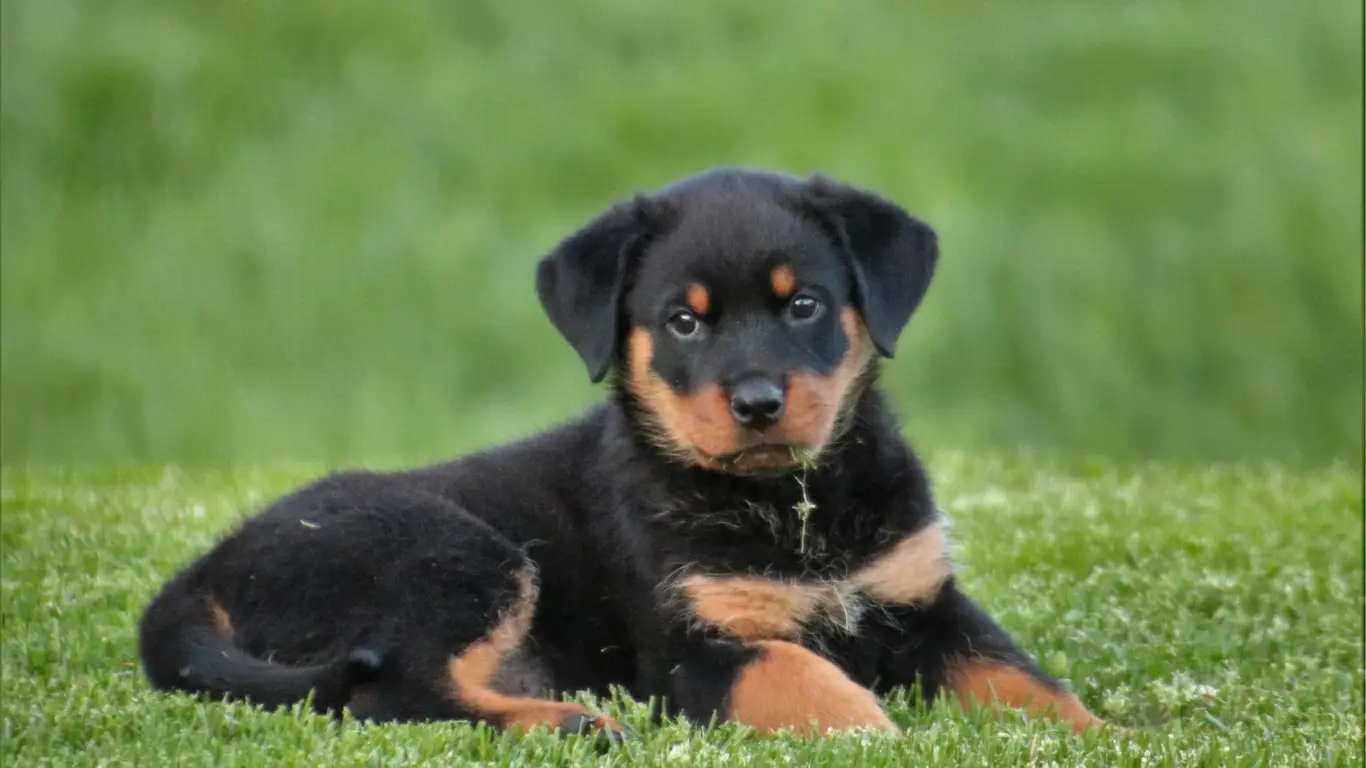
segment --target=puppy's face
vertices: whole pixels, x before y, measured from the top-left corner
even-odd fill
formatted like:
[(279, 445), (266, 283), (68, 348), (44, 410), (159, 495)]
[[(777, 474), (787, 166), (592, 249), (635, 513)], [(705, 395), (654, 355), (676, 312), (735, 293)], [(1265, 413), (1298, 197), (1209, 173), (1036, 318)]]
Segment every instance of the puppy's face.
[(647, 436), (668, 457), (711, 470), (747, 475), (780, 472), (817, 458), (838, 436), (879, 354), (890, 357), (897, 337), (926, 289), (938, 255), (933, 232), (895, 205), (869, 193), (819, 178), (805, 180), (766, 172), (725, 169), (694, 176), (654, 194), (620, 203), (560, 244), (538, 267), (538, 293), (552, 321), (583, 357), (596, 381), (615, 363), (623, 388), (639, 407)]
[(815, 222), (762, 196), (712, 194), (680, 206), (673, 221), (641, 253), (636, 278), (626, 297), (625, 387), (643, 407), (647, 429), (655, 444), (674, 458), (708, 468), (740, 474), (780, 471), (821, 452), (838, 433), (874, 356), (854, 295), (850, 271), (836, 245)]

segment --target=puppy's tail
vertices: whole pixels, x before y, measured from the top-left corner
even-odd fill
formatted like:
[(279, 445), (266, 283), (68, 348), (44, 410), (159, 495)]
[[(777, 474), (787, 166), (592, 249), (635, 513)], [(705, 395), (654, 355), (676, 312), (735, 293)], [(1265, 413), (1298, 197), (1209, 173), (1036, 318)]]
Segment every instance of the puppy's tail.
[(350, 698), (353, 688), (376, 675), (384, 660), (378, 651), (364, 648), (353, 650), (337, 659), (313, 665), (291, 666), (267, 661), (248, 654), (233, 643), (231, 626), (225, 613), (206, 596), (174, 580), (152, 601), (141, 619), (139, 646), (144, 670), (154, 688), (201, 694), (214, 699), (243, 699), (268, 709), (290, 706), (313, 694), (312, 706), (316, 712), (339, 714)]

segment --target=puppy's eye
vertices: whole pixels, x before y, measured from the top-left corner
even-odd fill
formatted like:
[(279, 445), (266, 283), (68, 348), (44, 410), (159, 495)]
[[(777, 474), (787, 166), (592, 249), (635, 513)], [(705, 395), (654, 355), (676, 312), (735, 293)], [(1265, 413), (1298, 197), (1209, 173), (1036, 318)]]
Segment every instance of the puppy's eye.
[(701, 331), (701, 323), (691, 311), (679, 310), (666, 321), (666, 326), (671, 333), (680, 338), (688, 338), (696, 336)]
[(822, 303), (816, 298), (803, 294), (796, 297), (791, 301), (788, 307), (788, 313), (791, 320), (796, 323), (803, 323), (812, 321), (820, 315), (823, 309)]

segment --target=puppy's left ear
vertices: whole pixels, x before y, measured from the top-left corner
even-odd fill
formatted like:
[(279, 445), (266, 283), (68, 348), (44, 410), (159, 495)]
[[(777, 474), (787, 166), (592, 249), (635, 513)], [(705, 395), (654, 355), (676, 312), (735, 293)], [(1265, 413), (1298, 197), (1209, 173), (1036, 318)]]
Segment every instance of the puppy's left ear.
[(939, 255), (937, 235), (929, 225), (913, 217), (898, 205), (872, 193), (846, 185), (820, 175), (814, 175), (808, 181), (803, 199), (804, 206), (826, 229), (844, 251), (852, 269), (857, 302), (874, 345), (884, 357), (891, 358), (900, 334), (925, 295), (933, 276)]
[(612, 362), (621, 337), (621, 308), (628, 269), (653, 232), (657, 213), (648, 199), (638, 195), (631, 200), (618, 203), (560, 242), (552, 252), (541, 259), (537, 267), (536, 288), (542, 307), (555, 327), (583, 359), (592, 382), (601, 382)]

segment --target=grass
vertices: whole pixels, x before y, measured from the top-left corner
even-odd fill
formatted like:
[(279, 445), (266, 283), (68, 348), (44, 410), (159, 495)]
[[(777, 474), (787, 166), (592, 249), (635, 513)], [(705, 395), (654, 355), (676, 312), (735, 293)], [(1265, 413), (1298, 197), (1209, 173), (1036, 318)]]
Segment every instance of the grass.
[(638, 4), (634, 0), (486, 3), (469, 0), (239, 2), (4, 0), (0, 23), (0, 461), (90, 465), (169, 461), (214, 467), (242, 462), (438, 457), (541, 425), (595, 397), (578, 361), (541, 315), (530, 286), (534, 259), (609, 199), (717, 163), (744, 163), (804, 172), (819, 168), (892, 195), (940, 229), (945, 250), (941, 273), (886, 377), (889, 390), (927, 442), (954, 449), (1009, 448), (1207, 460), (1262, 458), (1311, 466), (1361, 457), (1361, 4), (1344, 1), (924, 3), (792, 4), (778, 0)]
[[(1292, 472), (1273, 465), (1193, 466), (1050, 460), (1032, 454), (974, 455), (949, 452), (930, 456), (941, 500), (953, 518), (958, 562), (968, 588), (1053, 672), (1067, 679), (1091, 708), (1137, 733), (1070, 738), (1060, 729), (1014, 716), (997, 722), (947, 706), (925, 709), (893, 696), (887, 707), (910, 732), (903, 738), (842, 737), (811, 743), (755, 736), (729, 726), (709, 734), (677, 723), (650, 729), (631, 702), (605, 702), (606, 707), (643, 730), (640, 740), (605, 757), (611, 764), (974, 765), (1358, 765), (1363, 744), (1362, 477), (1355, 467)], [(136, 665), (135, 624), (140, 611), (161, 581), (267, 499), (323, 470), (314, 465), (198, 472), (170, 467), (97, 471), (8, 468), (0, 474), (3, 642), (0, 751), (9, 765), (400, 765), (411, 764), (572, 765), (597, 761), (588, 743), (537, 733), (518, 739), (462, 724), (365, 728), (298, 713), (267, 713), (150, 692)]]
[[(616, 762), (863, 764), (1351, 764), (1362, 744), (1362, 9), (1359, 3), (1213, 2), (915, 4), (878, 0), (847, 7), (766, 0), (645, 4), (629, 1), (482, 3), (467, 0), (239, 2), (8, 0), (0, 4), (0, 456), (3, 757), (13, 764), (412, 764), (436, 757), (501, 764), (584, 763), (588, 745), (539, 735), (509, 740), (464, 725), (368, 729), (150, 694), (133, 663), (135, 619), (156, 585), (254, 506), (328, 465), (443, 457), (543, 426), (600, 396), (534, 303), (531, 274), (537, 256), (611, 198), (719, 163), (824, 171), (892, 195), (941, 231), (943, 266), (883, 381), (933, 461), (972, 592), (1096, 710), (1139, 729), (1137, 736), (1073, 738), (1015, 717), (1001, 723), (889, 702), (909, 737), (800, 744), (669, 726), (610, 756)], [(1041, 455), (1107, 455), (1110, 461), (1060, 461)]]

